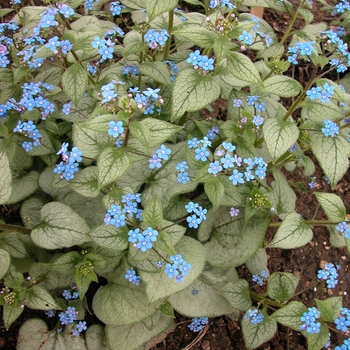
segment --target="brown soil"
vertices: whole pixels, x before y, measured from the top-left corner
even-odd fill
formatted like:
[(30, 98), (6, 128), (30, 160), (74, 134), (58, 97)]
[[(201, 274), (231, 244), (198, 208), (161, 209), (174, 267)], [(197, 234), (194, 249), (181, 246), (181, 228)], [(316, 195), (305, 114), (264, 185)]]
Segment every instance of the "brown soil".
[[(343, 296), (343, 306), (350, 308), (350, 302), (349, 297), (346, 293), (349, 289), (348, 269), (349, 255), (345, 248), (333, 248), (329, 242), (329, 235), (327, 229), (323, 227), (313, 227), (314, 237), (311, 243), (301, 248), (292, 250), (268, 249), (268, 267), (271, 272), (281, 271), (297, 273), (301, 276), (297, 292), (301, 293), (294, 299), (303, 302), (308, 306), (314, 305), (314, 298), (324, 299), (329, 296)], [(149, 350), (241, 350), (246, 349), (240, 327), (240, 322), (234, 321), (227, 317), (220, 317), (209, 320), (209, 325), (201, 333), (194, 333), (189, 330), (187, 325), (192, 321), (178, 314), (176, 320), (178, 324), (174, 331)], [(303, 175), (302, 169), (297, 169), (291, 173), (286, 173), (288, 181), (292, 184), (301, 183), (307, 191), (297, 190), (297, 200), (296, 211), (302, 215), (304, 219), (311, 219), (318, 205), (312, 190), (308, 190), (309, 179)], [(279, 326), (278, 331), (273, 339), (259, 347), (260, 350), (280, 350), (287, 349), (288, 343), (291, 350), (299, 350), (306, 349), (306, 340), (300, 333), (289, 330), (283, 326)], [(331, 262), (341, 265), (339, 272), (339, 284), (332, 290), (327, 290), (307, 288), (317, 284), (317, 271), (323, 262)], [(33, 317), (43, 317), (43, 313), (26, 309), (20, 317), (6, 333), (4, 326), (0, 324), (0, 350), (14, 350), (19, 327), (27, 319)], [(290, 18), (286, 15), (282, 16), (274, 10), (265, 10), (264, 19), (273, 26), (277, 33), (283, 34), (288, 25)], [(350, 214), (350, 173), (347, 173), (333, 192), (341, 197)], [(317, 177), (318, 191), (331, 192), (330, 188), (322, 178), (323, 174), (321, 169), (317, 165), (315, 176)], [(322, 21), (330, 23), (334, 18), (324, 13), (315, 13), (314, 23)], [(225, 104), (219, 101), (213, 107), (217, 114), (221, 115), (225, 113)], [(251, 277), (244, 265), (238, 268), (241, 277), (251, 281)], [(340, 344), (344, 340), (337, 333), (331, 333), (332, 344)], [(299, 73), (299, 80), (302, 84), (307, 78), (305, 66)], [(0, 0), (0, 8), (8, 7), (8, 0)], [(323, 211), (318, 209), (316, 219), (325, 218)], [(2, 206), (0, 216), (10, 215), (5, 211), (9, 209)], [(296, 24), (295, 29), (303, 27), (303, 20), (299, 19)], [(275, 231), (268, 231), (268, 237), (272, 236)], [(297, 0), (293, 0), (292, 3), (297, 3)]]

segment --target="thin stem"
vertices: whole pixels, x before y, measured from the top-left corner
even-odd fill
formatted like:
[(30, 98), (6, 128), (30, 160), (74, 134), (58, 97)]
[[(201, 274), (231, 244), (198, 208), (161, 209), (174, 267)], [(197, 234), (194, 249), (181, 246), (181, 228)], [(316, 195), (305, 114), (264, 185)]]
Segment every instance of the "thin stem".
[(0, 230), (7, 231), (8, 231), (8, 233), (14, 232), (18, 232), (26, 234), (30, 234), (32, 230), (24, 227), (8, 224), (6, 224), (0, 223)]
[[(170, 51), (171, 41), (171, 35), (166, 42), (166, 43), (163, 56), (163, 60), (168, 60), (169, 55)], [(168, 30), (169, 36), (173, 28), (174, 13), (173, 9), (172, 11), (169, 11), (169, 17)]]
[(298, 16), (299, 15), (298, 10), (298, 9), (302, 7), (305, 1), (306, 0), (302, 0), (299, 5), (297, 9), (292, 17), (291, 21), (290, 21), (287, 29), (280, 42), (283, 45), (288, 37)]

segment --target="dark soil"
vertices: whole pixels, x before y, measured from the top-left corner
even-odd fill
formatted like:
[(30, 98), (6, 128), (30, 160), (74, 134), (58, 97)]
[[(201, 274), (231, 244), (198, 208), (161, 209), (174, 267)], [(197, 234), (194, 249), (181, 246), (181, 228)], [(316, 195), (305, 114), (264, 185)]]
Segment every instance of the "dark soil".
[[(303, 302), (308, 306), (314, 305), (314, 298), (323, 299), (329, 296), (343, 296), (343, 306), (350, 308), (350, 303), (348, 293), (350, 281), (347, 277), (349, 272), (349, 254), (345, 248), (333, 248), (329, 242), (329, 233), (325, 227), (313, 227), (314, 237), (309, 244), (301, 248), (292, 250), (268, 249), (268, 267), (271, 273), (278, 271), (291, 272), (300, 275), (300, 282), (297, 290), (299, 294), (293, 299)], [(178, 323), (175, 329), (164, 339), (149, 350), (241, 350), (246, 349), (244, 343), (239, 321), (234, 321), (224, 316), (208, 320), (209, 324), (201, 333), (192, 333), (187, 326), (192, 321), (178, 314), (176, 319)], [(326, 218), (324, 214), (319, 207), (312, 190), (308, 188), (309, 178), (303, 175), (302, 169), (297, 168), (294, 172), (285, 173), (290, 184), (301, 184), (307, 191), (297, 190), (297, 198), (296, 211), (301, 214), (304, 219), (311, 219), (317, 209), (316, 219)], [(260, 350), (281, 350), (285, 349), (298, 350), (306, 349), (306, 340), (300, 333), (289, 330), (283, 326), (279, 326), (278, 331), (273, 339), (259, 347)], [(20, 317), (6, 333), (5, 326), (0, 325), (0, 350), (15, 350), (18, 328), (27, 319), (34, 317), (43, 318), (43, 312), (26, 309)], [(317, 284), (317, 271), (326, 261), (341, 265), (339, 272), (339, 284), (332, 290), (318, 288), (314, 290), (313, 286)], [(290, 20), (288, 15), (282, 15), (272, 10), (265, 10), (264, 19), (282, 36)], [(348, 213), (350, 213), (350, 173), (347, 173), (333, 192), (341, 197), (346, 207)], [(323, 180), (323, 172), (317, 165), (315, 175), (318, 183), (317, 191), (332, 192), (328, 184)], [(315, 12), (314, 24), (323, 21), (330, 24), (335, 18), (323, 12)], [(215, 113), (220, 117), (225, 114), (226, 108), (222, 100), (213, 105)], [(306, 66), (298, 70), (299, 80), (302, 84), (308, 79), (307, 72), (308, 67)], [(251, 281), (251, 277), (244, 265), (238, 268), (241, 277)], [(331, 333), (332, 344), (340, 344), (344, 340), (337, 333)], [(1, 207), (1, 216), (11, 217), (11, 208)], [(296, 21), (295, 30), (304, 26), (303, 19)], [(0, 0), (0, 8), (8, 7), (8, 0)], [(271, 239), (275, 231), (271, 229), (266, 236)], [(297, 3), (297, 0), (293, 0), (292, 3)]]

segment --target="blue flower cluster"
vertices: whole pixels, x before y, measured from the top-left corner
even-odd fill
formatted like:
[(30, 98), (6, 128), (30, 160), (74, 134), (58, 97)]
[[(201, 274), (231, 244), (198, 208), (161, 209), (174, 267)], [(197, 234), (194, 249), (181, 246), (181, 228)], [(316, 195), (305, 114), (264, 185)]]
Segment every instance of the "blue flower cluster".
[(342, 31), (336, 30), (331, 30), (322, 32), (324, 40), (327, 40), (327, 46), (325, 46), (329, 52), (331, 52), (333, 57), (330, 61), (331, 66), (335, 66), (338, 73), (344, 72), (348, 69), (345, 63), (349, 64), (350, 58), (348, 47), (347, 43), (343, 43), (345, 42), (339, 37), (343, 35)]
[(175, 278), (176, 283), (177, 282), (181, 282), (185, 279), (184, 278), (189, 272), (192, 267), (192, 265), (188, 263), (183, 259), (181, 254), (177, 254), (174, 256), (170, 256), (170, 260), (173, 262), (172, 264), (168, 263), (166, 264), (164, 272), (169, 278)]
[(58, 174), (62, 174), (61, 177), (68, 181), (74, 178), (74, 174), (78, 171), (78, 166), (79, 164), (82, 160), (82, 152), (77, 148), (79, 147), (73, 147), (71, 151), (67, 154), (68, 147), (68, 143), (63, 143), (60, 150), (56, 154), (61, 154), (62, 158), (62, 161), (58, 164), (56, 166), (54, 170), (54, 172)]
[(249, 320), (252, 324), (256, 325), (262, 323), (264, 319), (264, 315), (260, 312), (259, 311), (258, 309), (254, 308), (253, 309), (249, 309), (246, 313), (244, 317), (245, 317), (245, 319)]
[(309, 95), (310, 100), (319, 100), (323, 103), (331, 102), (330, 101), (335, 92), (334, 90), (334, 86), (330, 85), (326, 82), (322, 87), (318, 86), (317, 87), (313, 87), (305, 93), (308, 97)]
[(343, 221), (336, 226), (336, 230), (341, 233), (343, 237), (350, 240), (350, 229), (347, 225), (345, 221)]
[(149, 167), (150, 169), (161, 168), (162, 166), (162, 160), (166, 161), (169, 160), (169, 155), (171, 154), (171, 150), (165, 147), (166, 146), (162, 144), (160, 148), (157, 151), (156, 149), (156, 154), (153, 155), (149, 161)]
[(328, 120), (324, 120), (324, 126), (321, 130), (324, 135), (328, 137), (328, 136), (333, 137), (336, 135), (339, 135), (339, 128), (337, 124), (332, 121)]
[(70, 307), (68, 306), (67, 310), (64, 312), (59, 313), (59, 318), (62, 325), (67, 325), (73, 323), (77, 320), (77, 316), (78, 312), (76, 311), (75, 307)]
[(231, 217), (235, 217), (239, 215), (240, 210), (237, 208), (231, 207), (230, 210), (230, 215)]
[(131, 218), (135, 215), (137, 219), (141, 220), (142, 210), (136, 206), (141, 202), (141, 196), (138, 192), (137, 194), (131, 194), (123, 195), (122, 200), (122, 206), (118, 205), (112, 204), (110, 208), (107, 212), (104, 219), (104, 223), (107, 225), (112, 225), (118, 228), (126, 226), (126, 216), (129, 216)]
[(149, 45), (150, 49), (155, 49), (159, 46), (164, 47), (166, 42), (170, 36), (167, 30), (163, 29), (159, 31), (155, 31), (157, 30), (150, 28), (144, 36), (145, 40)]
[(333, 349), (336, 350), (350, 350), (350, 338), (348, 338), (344, 340), (343, 343), (343, 344), (340, 345), (342, 346), (337, 346)]
[(85, 331), (87, 329), (86, 322), (87, 321), (79, 321), (76, 325), (74, 330), (72, 330), (72, 335), (75, 336), (79, 336), (81, 332)]
[(29, 141), (25, 141), (22, 143), (22, 147), (24, 148), (26, 152), (32, 151), (33, 150), (33, 146), (37, 146), (41, 144), (40, 140), (42, 136), (37, 128), (33, 123), (33, 121), (24, 122), (18, 121), (17, 125), (16, 126), (13, 130), (15, 132), (22, 133), (27, 137), (28, 137), (34, 141), (34, 142)]
[(340, 0), (334, 7), (333, 15), (336, 15), (341, 14), (347, 11), (350, 11), (350, 3), (348, 1), (344, 0)]
[(129, 88), (128, 93), (129, 98), (133, 98), (136, 103), (138, 109), (143, 109), (143, 115), (152, 115), (155, 111), (155, 107), (159, 107), (157, 109), (158, 114), (160, 114), (161, 110), (160, 106), (164, 103), (163, 97), (158, 94), (160, 90), (159, 88), (156, 89), (148, 88), (141, 93), (137, 87), (135, 88)]
[(191, 331), (196, 332), (198, 332), (202, 330), (208, 323), (208, 317), (202, 317), (200, 318), (193, 318), (191, 323), (187, 326), (189, 327)]
[(141, 279), (138, 275), (137, 277), (135, 270), (132, 268), (128, 269), (127, 270), (125, 276), (124, 274), (125, 279), (126, 279), (130, 282), (138, 286), (141, 281)]
[(153, 247), (153, 243), (157, 241), (158, 232), (157, 230), (152, 228), (153, 227), (148, 227), (147, 229), (141, 232), (139, 228), (137, 228), (134, 230), (129, 230), (128, 235), (128, 241), (133, 244), (133, 246), (139, 249), (143, 252), (145, 252)]
[(132, 76), (133, 75), (137, 75), (139, 74), (139, 70), (136, 64), (130, 65), (126, 64), (122, 69), (122, 74), (124, 75), (128, 75)]
[(178, 163), (175, 168), (177, 170), (178, 174), (178, 182), (184, 184), (191, 180), (190, 179), (188, 172), (186, 171), (188, 168), (187, 162), (185, 161)]
[(300, 326), (300, 330), (305, 330), (307, 333), (312, 334), (316, 334), (320, 332), (320, 329), (321, 323), (316, 321), (320, 316), (321, 313), (317, 308), (313, 307), (308, 307), (308, 312), (304, 312), (302, 317), (301, 315), (300, 320), (302, 323)]
[(13, 98), (9, 99), (6, 104), (0, 104), (0, 117), (6, 117), (8, 111), (13, 110), (22, 114), (26, 111), (31, 111), (34, 109), (42, 110), (40, 111), (43, 121), (55, 110), (55, 105), (45, 98), (43, 88), (48, 91), (55, 89), (52, 85), (40, 82), (32, 83), (24, 83), (22, 87), (23, 92), (21, 100), (18, 102)]
[(338, 316), (334, 321), (335, 325), (336, 325), (336, 329), (341, 331), (345, 333), (348, 333), (348, 327), (350, 327), (350, 310), (346, 308), (342, 308), (340, 309), (340, 313)]
[(288, 62), (289, 62), (296, 65), (298, 64), (297, 57), (298, 59), (298, 55), (305, 56), (310, 56), (315, 50), (314, 46), (315, 42), (303, 42), (299, 43), (298, 41), (293, 47), (289, 47), (288, 50), (289, 55), (288, 58)]
[(168, 61), (162, 61), (165, 63), (168, 65), (169, 65), (170, 69), (170, 77), (171, 81), (175, 81), (174, 80), (178, 72), (178, 68), (174, 62), (172, 61), (166, 60)]
[[(252, 123), (255, 127), (258, 130), (265, 120), (262, 115), (266, 110), (265, 103), (261, 101), (258, 101), (259, 97), (260, 96), (249, 95), (247, 98), (247, 105), (249, 106), (253, 106), (255, 110), (255, 115), (253, 116)], [(234, 99), (233, 102), (233, 106), (237, 108), (241, 108), (243, 104), (243, 103), (242, 99)], [(241, 121), (242, 124), (246, 124), (248, 120), (245, 116)]]
[(68, 41), (70, 40), (65, 40), (59, 41), (59, 40), (58, 36), (53, 36), (55, 37), (50, 38), (48, 42), (45, 45), (45, 47), (49, 48), (53, 53), (57, 54), (58, 52), (58, 48), (61, 48), (62, 53), (66, 55), (67, 54), (70, 52), (73, 46), (73, 44)]
[(263, 270), (257, 274), (253, 274), (252, 277), (252, 281), (256, 283), (260, 286), (263, 286), (265, 281), (268, 279), (268, 275), (266, 271), (264, 270)]
[(204, 220), (206, 220), (207, 209), (203, 209), (198, 203), (195, 203), (191, 201), (186, 206), (185, 204), (185, 208), (189, 214), (193, 214), (187, 217), (188, 227), (193, 228), (197, 229), (199, 224)]
[(126, 6), (120, 4), (120, 1), (114, 1), (116, 2), (111, 2), (110, 5), (110, 10), (113, 16), (115, 16), (120, 15), (123, 8), (126, 8)]
[[(0, 66), (1, 68), (5, 68), (10, 64), (10, 60), (8, 59), (9, 49), (13, 43), (13, 39), (8, 37), (4, 35), (3, 35), (1, 36), (0, 37)], [(15, 32), (19, 28), (15, 22), (11, 20), (12, 21), (10, 21), (6, 23), (0, 23), (0, 33), (3, 33), (8, 30), (9, 31), (13, 31)]]
[(101, 87), (101, 92), (103, 99), (101, 102), (101, 104), (107, 103), (111, 101), (119, 95), (113, 90), (115, 88), (115, 84), (114, 83), (110, 83)]
[(201, 68), (201, 69), (206, 72), (215, 70), (214, 69), (214, 59), (210, 58), (209, 57), (205, 55), (201, 55), (199, 50), (194, 51), (196, 52), (191, 53), (189, 57), (186, 61), (187, 63), (191, 63), (195, 69)]
[(318, 279), (326, 280), (327, 284), (327, 287), (332, 289), (333, 288), (337, 285), (338, 281), (338, 279), (337, 281), (338, 275), (337, 270), (340, 269), (340, 266), (338, 265), (335, 266), (334, 264), (330, 263), (329, 264), (325, 264), (323, 269), (322, 270), (318, 270)]
[(68, 301), (68, 300), (72, 300), (77, 299), (79, 298), (80, 294), (78, 291), (74, 291), (73, 294), (68, 290), (64, 290), (62, 293), (62, 295), (64, 298), (64, 299)]
[(100, 37), (96, 36), (91, 44), (92, 47), (98, 50), (98, 52), (101, 56), (101, 58), (98, 63), (100, 63), (104, 61), (112, 59), (114, 50), (113, 48), (114, 44), (110, 39), (107, 40), (103, 38), (101, 39)]

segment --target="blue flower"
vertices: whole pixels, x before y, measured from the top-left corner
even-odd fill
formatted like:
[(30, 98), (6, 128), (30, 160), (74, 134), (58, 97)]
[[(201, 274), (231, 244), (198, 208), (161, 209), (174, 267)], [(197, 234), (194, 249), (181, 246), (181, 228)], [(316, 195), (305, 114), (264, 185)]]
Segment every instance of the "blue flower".
[(52, 52), (57, 53), (57, 49), (60, 45), (60, 44), (59, 40), (57, 36), (56, 36), (52, 38), (51, 38), (45, 46), (45, 47), (49, 48)]
[(189, 180), (190, 182), (190, 180), (189, 176), (187, 172), (181, 172), (183, 173), (179, 173), (178, 176), (178, 182), (184, 184), (186, 184)]
[(322, 98), (321, 91), (321, 87), (312, 87), (311, 89), (306, 92), (306, 95), (310, 97), (310, 100), (320, 99)]
[(186, 220), (187, 220), (188, 224), (188, 225), (190, 228), (194, 228), (197, 229), (199, 224), (201, 223), (201, 219), (199, 218), (195, 215), (190, 215), (192, 216), (188, 216)]
[(156, 155), (161, 159), (167, 160), (170, 158), (167, 156), (171, 154), (171, 150), (167, 148), (163, 145), (161, 145), (161, 147), (156, 151)]
[(67, 53), (70, 52), (73, 46), (73, 44), (68, 41), (70, 40), (62, 40), (60, 44), (62, 52), (65, 54), (69, 54)]
[(223, 142), (222, 144), (223, 148), (229, 152), (233, 152), (236, 148), (235, 146), (230, 143)]
[(149, 161), (150, 165), (149, 163), (149, 168), (151, 169), (160, 168), (162, 167), (161, 160), (157, 155), (153, 155), (151, 159)]
[(140, 234), (137, 236), (138, 242), (135, 246), (143, 252), (144, 252), (148, 249), (151, 249), (153, 245), (152, 244), (149, 236), (144, 236), (141, 234)]
[(109, 122), (109, 127), (108, 134), (116, 138), (125, 131), (122, 125), (122, 121), (116, 121), (118, 122), (112, 121)]
[(199, 206), (199, 204), (197, 203), (195, 203), (191, 201), (192, 202), (189, 202), (186, 206), (185, 204), (185, 208), (189, 214), (190, 213), (191, 213), (195, 211)]
[(264, 120), (264, 118), (263, 118), (259, 115), (255, 115), (253, 119), (253, 124), (257, 126), (259, 126), (263, 124)]
[(187, 162), (185, 161), (181, 161), (183, 162), (178, 163), (175, 168), (177, 171), (181, 172), (185, 172), (186, 169), (187, 171), (188, 167)]
[(214, 66), (213, 65), (214, 61), (211, 57), (210, 59), (205, 55), (203, 55), (201, 60), (198, 64), (203, 70), (208, 71), (214, 70)]
[(150, 241), (155, 242), (156, 242), (158, 234), (158, 231), (152, 228), (153, 227), (148, 227), (147, 229), (142, 232), (143, 236), (145, 236), (149, 237)]
[(236, 169), (234, 169), (232, 174), (229, 178), (235, 186), (239, 183), (243, 184), (244, 183), (243, 174), (238, 172), (238, 170)]
[(200, 55), (200, 51), (198, 50), (194, 51), (196, 52), (191, 53), (189, 57), (186, 61), (186, 62), (190, 63), (194, 66), (198, 65), (201, 60), (202, 56)]
[(245, 29), (240, 36), (239, 34), (239, 40), (240, 40), (247, 44), (248, 45), (252, 45), (253, 43), (253, 38), (252, 34), (248, 33)]
[(194, 138), (192, 139), (187, 141), (188, 146), (191, 150), (191, 148), (196, 148), (199, 144), (201, 142), (196, 139), (198, 138)]
[(167, 274), (169, 278), (171, 278), (176, 277), (179, 273), (177, 269), (177, 265), (175, 264), (171, 264), (167, 263), (166, 266), (165, 271), (164, 269), (165, 274)]
[(209, 164), (208, 173), (209, 173), (215, 176), (218, 172), (222, 171), (222, 167), (218, 161), (214, 161), (216, 162), (213, 162)]
[(197, 160), (206, 161), (208, 156), (209, 156), (209, 150), (208, 152), (204, 146), (199, 149), (196, 149), (195, 152), (196, 153), (195, 158)]
[(335, 122), (328, 120), (324, 120), (324, 126), (321, 130), (325, 137), (326, 136), (334, 137), (336, 134), (339, 135), (339, 128)]

